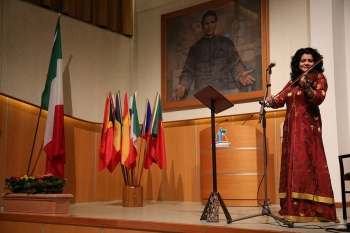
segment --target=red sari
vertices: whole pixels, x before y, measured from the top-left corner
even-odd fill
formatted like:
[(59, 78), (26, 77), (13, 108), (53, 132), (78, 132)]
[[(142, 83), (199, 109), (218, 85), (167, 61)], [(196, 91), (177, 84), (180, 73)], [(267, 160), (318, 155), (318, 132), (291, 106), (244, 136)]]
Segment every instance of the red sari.
[(279, 96), (275, 98), (276, 104), (274, 108), (283, 107), (286, 103), (286, 117), (284, 122), (281, 165), (279, 193), (281, 210), (278, 212), (285, 220), (297, 222), (322, 221), (339, 221), (336, 216), (336, 211), (333, 192), (322, 139), (322, 124), (320, 112), (318, 107), (325, 99), (327, 88), (327, 82), (323, 74), (318, 74), (318, 76), (313, 82), (314, 94), (314, 98), (309, 98), (304, 90), (298, 85), (289, 87), (291, 80), (286, 86)]

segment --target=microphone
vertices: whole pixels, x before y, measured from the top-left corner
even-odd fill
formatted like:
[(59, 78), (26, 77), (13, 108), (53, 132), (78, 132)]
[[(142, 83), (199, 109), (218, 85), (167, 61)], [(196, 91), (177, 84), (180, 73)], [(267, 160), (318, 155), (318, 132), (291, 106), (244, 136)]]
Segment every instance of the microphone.
[(247, 120), (251, 118), (252, 116), (253, 118), (253, 114), (249, 116), (242, 124), (243, 126), (247, 121)]
[(228, 121), (228, 119), (226, 119), (222, 121), (215, 125), (215, 127), (226, 121)]
[(275, 62), (271, 62), (267, 69), (267, 72), (269, 70), (277, 64)]

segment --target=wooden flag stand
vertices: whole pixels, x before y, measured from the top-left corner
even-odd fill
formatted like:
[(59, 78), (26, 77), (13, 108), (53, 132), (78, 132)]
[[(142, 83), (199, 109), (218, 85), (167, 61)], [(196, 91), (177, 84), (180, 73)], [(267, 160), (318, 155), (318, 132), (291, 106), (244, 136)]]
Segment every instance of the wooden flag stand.
[(205, 220), (208, 222), (219, 222), (219, 213), (218, 208), (219, 202), (223, 210), (227, 220), (232, 220), (232, 219), (222, 198), (217, 190), (217, 184), (216, 161), (216, 155), (215, 132), (215, 114), (219, 113), (235, 105), (232, 103), (212, 86), (209, 85), (203, 89), (195, 94), (193, 95), (211, 110), (211, 122), (212, 144), (212, 159), (213, 181), (213, 191), (210, 195), (207, 203), (203, 212), (200, 220)]
[(124, 186), (123, 187), (123, 203), (122, 201), (123, 207), (143, 207), (143, 188), (141, 185), (137, 186), (132, 186), (126, 185)]

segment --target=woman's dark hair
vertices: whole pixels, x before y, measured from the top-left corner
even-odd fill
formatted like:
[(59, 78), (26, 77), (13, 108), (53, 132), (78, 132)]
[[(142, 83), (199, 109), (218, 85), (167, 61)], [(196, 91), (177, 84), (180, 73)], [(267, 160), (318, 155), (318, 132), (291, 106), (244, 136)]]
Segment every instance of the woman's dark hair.
[[(299, 69), (299, 63), (301, 58), (303, 54), (311, 54), (313, 58), (314, 62), (316, 62), (321, 56), (318, 51), (317, 49), (313, 49), (313, 48), (308, 47), (306, 48), (302, 48), (296, 51), (295, 55), (292, 57), (291, 64), (291, 70), (290, 77), (291, 75), (291, 80), (293, 80), (299, 77), (299, 76), (304, 72)], [(322, 60), (312, 69), (319, 73), (323, 73), (324, 71), (323, 65), (323, 61)]]
[(209, 17), (210, 16), (214, 16), (215, 18), (215, 22), (217, 22), (217, 15), (215, 11), (213, 10), (208, 10), (207, 12), (203, 14), (201, 23), (202, 25), (203, 26), (204, 26), (204, 22), (205, 18)]

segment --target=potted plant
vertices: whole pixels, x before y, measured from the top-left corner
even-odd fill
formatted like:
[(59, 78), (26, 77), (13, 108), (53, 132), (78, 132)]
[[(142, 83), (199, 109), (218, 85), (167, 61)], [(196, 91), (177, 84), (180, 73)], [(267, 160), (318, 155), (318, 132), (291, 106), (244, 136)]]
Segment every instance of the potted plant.
[(70, 194), (62, 194), (66, 181), (66, 180), (58, 177), (54, 177), (51, 173), (44, 175), (40, 175), (33, 177), (25, 175), (21, 177), (19, 176), (14, 176), (8, 179), (5, 179), (5, 189), (12, 192), (2, 194), (3, 202), (4, 212), (11, 212), (32, 213), (54, 215), (69, 215), (69, 209), (70, 201), (74, 196)]
[(17, 176), (14, 176), (8, 179), (5, 179), (5, 190), (9, 190), (13, 193), (39, 194), (59, 194), (63, 192), (63, 188), (66, 184), (66, 180), (59, 177), (55, 177), (51, 174), (47, 174), (45, 175), (40, 175), (33, 177), (25, 175), (21, 177)]

